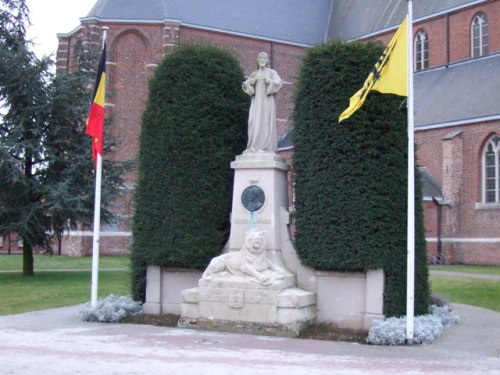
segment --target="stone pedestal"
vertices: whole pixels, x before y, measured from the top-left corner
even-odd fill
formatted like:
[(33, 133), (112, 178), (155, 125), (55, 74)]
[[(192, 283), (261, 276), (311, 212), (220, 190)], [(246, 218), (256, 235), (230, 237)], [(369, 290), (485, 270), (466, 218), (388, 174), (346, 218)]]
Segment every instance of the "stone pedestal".
[[(231, 168), (235, 170), (231, 219), (231, 232), (229, 242), (229, 250), (240, 250), (246, 231), (256, 227), (266, 233), (266, 242), (268, 251), (280, 251), (280, 207), (288, 208), (288, 191), (287, 174), (290, 168), (286, 163), (284, 159), (273, 153), (260, 153), (237, 156), (235, 161), (231, 163)], [(252, 213), (246, 210), (242, 202), (242, 193), (248, 186), (258, 186), (264, 191), (265, 195), (264, 205), (258, 210)]]
[(257, 283), (249, 282), (243, 278), (236, 276), (207, 281), (202, 278), (199, 282), (199, 287), (185, 290), (182, 293), (181, 315), (180, 326), (233, 331), (259, 333), (273, 333), (283, 335), (296, 336), (301, 331), (302, 325), (315, 319), (316, 313), (316, 294), (293, 287), (296, 279), (290, 275), (268, 286), (264, 286)]
[(146, 300), (143, 306), (144, 312), (147, 315), (172, 314), (181, 314), (181, 294), (183, 290), (191, 288), (196, 285), (202, 274), (199, 270), (177, 269), (163, 269), (158, 266), (148, 266), (146, 281)]
[[(259, 152), (240, 155), (231, 165), (235, 172), (231, 221), (231, 229), (227, 253), (213, 259), (199, 282), (198, 287), (184, 290), (182, 294), (180, 326), (246, 332), (283, 334), (296, 336), (304, 324), (313, 321), (316, 317), (316, 293), (297, 288), (296, 277), (285, 266), (282, 258), (281, 245), (284, 236), (282, 232), (286, 225), (282, 225), (282, 210), (288, 209), (288, 193), (287, 174), (290, 169), (283, 158), (269, 152)], [(248, 189), (259, 192), (245, 197), (245, 193)]]

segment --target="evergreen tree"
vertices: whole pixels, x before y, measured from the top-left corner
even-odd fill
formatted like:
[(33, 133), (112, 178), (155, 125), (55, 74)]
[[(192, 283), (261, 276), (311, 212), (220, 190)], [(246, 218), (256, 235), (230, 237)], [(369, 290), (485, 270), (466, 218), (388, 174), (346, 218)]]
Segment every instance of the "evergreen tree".
[(212, 257), (220, 253), (229, 234), (229, 215), (231, 208), (233, 175), (229, 163), (245, 148), (248, 99), (241, 89), (243, 74), (236, 59), (230, 53), (208, 46), (181, 46), (168, 56), (157, 69), (150, 84), (149, 99), (143, 118), (140, 138), (139, 175), (135, 198), (136, 206), (133, 231), (134, 241), (132, 254), (134, 299), (144, 299), (146, 265), (203, 269)]
[(38, 60), (28, 48), (28, 42), (25, 37), (25, 26), (28, 22), (28, 10), (24, 1), (7, 0), (1, 2), (0, 49), (0, 98), (4, 111), (0, 131), (2, 146), (0, 177), (4, 183), (2, 189), (6, 198), (2, 197), (0, 214), (2, 233), (16, 232), (23, 240), (23, 275), (33, 275), (33, 246), (48, 247), (48, 239), (44, 232), (48, 226), (47, 218), (42, 215), (42, 187), (40, 183), (40, 170), (36, 168), (43, 163), (46, 155), (42, 143), (50, 110), (46, 81), (49, 61), (46, 59)]
[[(33, 252), (34, 247), (50, 248), (53, 232), (59, 239), (64, 228), (75, 228), (77, 222), (90, 223), (93, 215), (93, 163), (90, 150), (90, 138), (85, 135), (85, 114), (90, 103), (89, 74), (82, 69), (73, 74), (54, 77), (50, 72), (50, 59), (46, 58), (39, 60), (30, 49), (30, 43), (25, 36), (25, 26), (29, 23), (28, 12), (24, 0), (1, 0), (0, 5), (0, 103), (1, 107), (0, 124), (0, 178), (3, 182), (0, 188), (0, 234), (5, 235), (13, 233), (23, 240), (23, 275), (34, 275)], [(108, 167), (107, 172), (113, 177), (104, 180), (105, 191), (116, 192), (120, 185), (122, 169)], [(110, 195), (102, 201), (108, 204), (113, 199)], [(104, 213), (110, 214), (105, 205)]]
[[(338, 119), (340, 113), (347, 108), (349, 98), (361, 87), (369, 72), (383, 51), (383, 46), (375, 43), (332, 43), (308, 49), (297, 85), (294, 136), (295, 153), (294, 158), (296, 193), (296, 245), (299, 256), (304, 263), (319, 270), (355, 271), (383, 268), (386, 276), (384, 303), (385, 312), (388, 316), (405, 314), (406, 290), (407, 141), (406, 108), (400, 96), (371, 93), (364, 104), (353, 116), (339, 124)], [(416, 202), (417, 220), (417, 275), (416, 312), (427, 313), (428, 288), (421, 196), (418, 185)]]

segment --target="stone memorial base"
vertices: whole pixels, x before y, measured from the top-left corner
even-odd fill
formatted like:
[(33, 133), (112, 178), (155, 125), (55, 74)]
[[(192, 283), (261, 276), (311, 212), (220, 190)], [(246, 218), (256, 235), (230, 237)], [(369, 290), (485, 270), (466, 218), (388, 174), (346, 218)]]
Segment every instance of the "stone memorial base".
[(197, 288), (186, 289), (182, 292), (181, 315), (179, 326), (192, 328), (209, 329), (236, 332), (297, 336), (300, 332), (301, 328), (315, 319), (316, 315), (316, 294), (295, 287), (295, 277), (287, 274), (283, 279), (277, 280), (270, 285), (263, 285), (250, 281), (246, 278), (233, 275), (229, 277), (217, 278), (209, 280), (201, 279)]

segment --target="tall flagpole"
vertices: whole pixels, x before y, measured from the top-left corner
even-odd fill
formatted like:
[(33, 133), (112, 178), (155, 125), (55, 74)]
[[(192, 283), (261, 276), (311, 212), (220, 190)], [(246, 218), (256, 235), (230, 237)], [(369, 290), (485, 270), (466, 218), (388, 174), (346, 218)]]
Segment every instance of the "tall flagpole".
[(407, 74), (408, 84), (408, 94), (407, 98), (408, 102), (407, 112), (408, 120), (408, 198), (407, 223), (407, 281), (406, 336), (408, 344), (412, 344), (414, 336), (414, 299), (415, 277), (415, 195), (414, 140), (414, 119), (413, 96), (413, 17), (412, 0), (408, 0), (408, 20), (407, 24), (408, 30), (407, 34), (408, 40), (407, 44), (408, 48)]
[[(100, 221), (101, 199), (102, 171), (102, 156), (99, 152), (97, 154), (96, 167), (95, 202), (94, 207), (93, 242), (92, 259), (91, 297), (91, 307), (95, 308), (97, 304), (98, 284), (98, 274), (99, 252), (100, 230)], [(103, 27), (103, 39), (102, 48), (104, 48), (107, 38), (108, 27)]]

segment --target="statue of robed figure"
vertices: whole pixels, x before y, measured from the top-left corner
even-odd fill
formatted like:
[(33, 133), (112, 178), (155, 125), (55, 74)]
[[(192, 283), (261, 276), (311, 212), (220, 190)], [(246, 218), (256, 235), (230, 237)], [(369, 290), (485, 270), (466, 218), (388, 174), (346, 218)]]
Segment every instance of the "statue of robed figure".
[(275, 95), (282, 86), (282, 81), (274, 69), (269, 68), (269, 61), (267, 53), (262, 52), (258, 54), (257, 63), (257, 70), (252, 73), (242, 85), (243, 92), (252, 97), (248, 122), (248, 142), (247, 147), (244, 153), (270, 152), (275, 153), (277, 150), (276, 127), (276, 100)]

